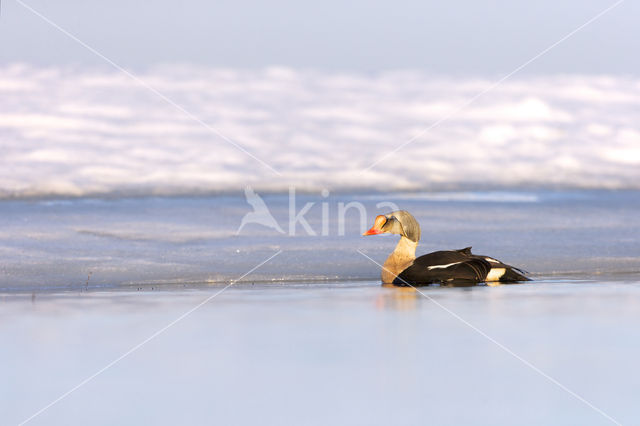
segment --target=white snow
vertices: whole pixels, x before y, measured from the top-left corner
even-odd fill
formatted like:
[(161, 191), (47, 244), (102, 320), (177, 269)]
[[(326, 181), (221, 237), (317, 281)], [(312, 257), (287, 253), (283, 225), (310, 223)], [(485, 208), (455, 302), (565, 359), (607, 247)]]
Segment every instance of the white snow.
[(72, 68), (40, 68), (16, 63), (0, 69), (0, 197), (106, 194), (171, 194), (239, 190), (249, 185), (259, 191), (285, 191), (290, 184), (302, 189), (356, 189), (395, 191), (534, 186), (604, 188), (640, 188), (640, 80), (631, 77), (570, 75), (538, 77), (512, 77), (462, 109), (467, 102), (495, 82), (489, 78), (441, 77), (413, 71), (388, 72), (372, 75), (271, 68), (260, 70), (212, 69), (185, 65), (152, 69), (136, 76), (175, 103), (171, 103), (117, 70)]

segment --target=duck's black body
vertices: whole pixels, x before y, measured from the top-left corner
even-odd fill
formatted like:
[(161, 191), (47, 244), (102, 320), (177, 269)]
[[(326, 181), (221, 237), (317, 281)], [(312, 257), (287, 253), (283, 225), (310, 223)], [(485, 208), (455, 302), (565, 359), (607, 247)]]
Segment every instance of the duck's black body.
[(471, 247), (450, 251), (439, 251), (424, 255), (416, 258), (415, 253), (421, 234), (420, 226), (414, 217), (407, 211), (401, 210), (377, 216), (371, 229), (362, 235), (373, 235), (389, 233), (400, 235), (397, 246), (382, 266), (381, 278), (382, 284), (392, 284), (400, 286), (409, 286), (426, 285), (435, 283), (468, 285), (484, 282), (513, 282), (529, 280), (520, 269), (513, 267), (491, 257), (472, 254)]
[(513, 282), (529, 280), (520, 269), (510, 266), (488, 256), (477, 255), (471, 254), (471, 246), (463, 249), (451, 251), (439, 251), (427, 254), (416, 258), (411, 265), (398, 274), (392, 284), (399, 286), (410, 286), (425, 285), (437, 283), (466, 284), (473, 284), (488, 281)]

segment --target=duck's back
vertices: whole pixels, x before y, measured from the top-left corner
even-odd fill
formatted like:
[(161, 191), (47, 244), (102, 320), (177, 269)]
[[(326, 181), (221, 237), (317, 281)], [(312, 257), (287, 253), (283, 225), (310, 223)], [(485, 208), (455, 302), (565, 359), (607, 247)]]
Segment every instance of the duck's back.
[(412, 264), (399, 274), (394, 281), (395, 285), (403, 286), (412, 285), (422, 285), (436, 283), (458, 282), (459, 283), (476, 283), (484, 281), (491, 269), (492, 265), (486, 260), (475, 256), (471, 257), (470, 252), (465, 253), (465, 249), (452, 251), (438, 251), (421, 256), (415, 259)]

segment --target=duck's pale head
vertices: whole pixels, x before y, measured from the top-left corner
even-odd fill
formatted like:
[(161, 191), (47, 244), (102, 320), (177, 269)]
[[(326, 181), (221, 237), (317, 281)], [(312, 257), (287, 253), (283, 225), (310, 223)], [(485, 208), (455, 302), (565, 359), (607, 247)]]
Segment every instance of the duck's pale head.
[(419, 224), (411, 214), (403, 210), (398, 210), (385, 215), (381, 215), (377, 216), (372, 227), (362, 235), (374, 235), (387, 233), (400, 235), (409, 239), (417, 243), (420, 239), (421, 233)]

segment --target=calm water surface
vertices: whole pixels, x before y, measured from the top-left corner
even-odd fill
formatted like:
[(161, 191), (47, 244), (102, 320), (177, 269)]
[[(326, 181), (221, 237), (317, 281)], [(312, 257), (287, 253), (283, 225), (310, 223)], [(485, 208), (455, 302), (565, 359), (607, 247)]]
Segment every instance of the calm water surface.
[[(640, 281), (637, 276), (614, 280), (542, 281), (527, 284), (463, 288), (424, 288), (426, 297), (410, 289), (381, 288), (376, 282), (239, 286), (228, 289), (32, 420), (31, 424), (346, 424), (438, 424), (525, 425), (554, 424), (607, 425), (613, 422), (524, 363), (530, 363), (622, 424), (636, 424), (639, 417), (640, 376), (636, 367), (640, 351)], [(2, 424), (18, 424), (139, 343), (219, 291), (220, 285), (194, 290), (173, 290), (8, 294), (0, 298), (0, 381)]]

